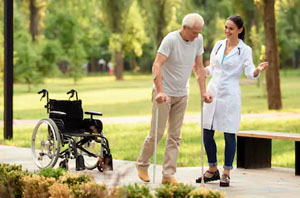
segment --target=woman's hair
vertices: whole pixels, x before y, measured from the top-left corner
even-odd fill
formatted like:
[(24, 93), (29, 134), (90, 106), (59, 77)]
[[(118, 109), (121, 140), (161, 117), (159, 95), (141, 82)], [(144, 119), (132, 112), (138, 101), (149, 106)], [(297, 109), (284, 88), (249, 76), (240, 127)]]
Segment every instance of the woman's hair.
[(202, 17), (202, 16), (197, 13), (190, 13), (192, 14), (187, 14), (183, 19), (182, 24), (182, 28), (185, 25), (190, 28), (192, 28), (195, 24), (197, 22), (201, 24), (202, 27), (204, 25), (204, 21)]
[(236, 24), (239, 29), (242, 28), (243, 28), (242, 32), (240, 34), (239, 32), (238, 38), (242, 40), (244, 40), (245, 36), (245, 29), (243, 19), (239, 16), (234, 15), (229, 17), (228, 16), (227, 20), (230, 20)]

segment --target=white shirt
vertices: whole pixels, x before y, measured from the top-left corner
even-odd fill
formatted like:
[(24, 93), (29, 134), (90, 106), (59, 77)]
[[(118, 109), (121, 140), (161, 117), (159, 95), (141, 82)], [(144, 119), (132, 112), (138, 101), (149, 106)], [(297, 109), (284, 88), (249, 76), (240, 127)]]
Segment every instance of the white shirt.
[(162, 67), (162, 76), (163, 80), (162, 82), (163, 90), (167, 96), (179, 97), (188, 95), (189, 84), (189, 80), (191, 75), (192, 68), (195, 62), (196, 57), (202, 55), (204, 51), (203, 48), (203, 38), (201, 34), (191, 42), (188, 42), (182, 39), (179, 30), (177, 30), (168, 34), (163, 40), (157, 52), (169, 57)]

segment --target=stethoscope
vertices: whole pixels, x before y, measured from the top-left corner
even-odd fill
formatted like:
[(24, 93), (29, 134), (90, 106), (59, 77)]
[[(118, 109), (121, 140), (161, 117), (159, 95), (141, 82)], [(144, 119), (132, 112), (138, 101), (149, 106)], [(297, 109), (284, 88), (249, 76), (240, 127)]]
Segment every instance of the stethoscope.
[[(215, 54), (216, 56), (218, 52), (222, 45), (221, 43), (217, 50)], [(240, 47), (238, 47), (238, 52), (239, 50), (238, 54), (240, 55)]]

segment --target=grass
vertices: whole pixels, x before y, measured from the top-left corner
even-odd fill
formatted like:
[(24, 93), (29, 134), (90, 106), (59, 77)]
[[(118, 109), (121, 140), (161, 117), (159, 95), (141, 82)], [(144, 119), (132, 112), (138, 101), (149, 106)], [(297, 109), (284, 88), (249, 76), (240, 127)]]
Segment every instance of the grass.
[[(39, 119), (47, 116), (45, 109), (43, 108), (45, 101), (40, 102), (40, 96), (36, 93), (43, 88), (49, 89), (50, 98), (59, 99), (68, 99), (66, 92), (73, 88), (78, 91), (79, 97), (83, 102), (83, 106), (84, 110), (101, 111), (105, 117), (126, 116), (141, 116), (150, 115), (151, 104), (150, 100), (151, 96), (152, 83), (152, 79), (151, 75), (133, 75), (127, 74), (124, 81), (115, 81), (114, 76), (92, 76), (86, 77), (79, 81), (77, 85), (74, 85), (72, 79), (66, 78), (58, 78), (46, 79), (44, 84), (32, 87), (32, 92), (27, 92), (27, 86), (23, 84), (14, 84), (13, 113), (14, 119)], [(300, 82), (300, 70), (291, 70), (281, 72), (281, 85), (283, 109), (279, 111), (287, 112), (300, 112)], [(263, 88), (257, 87), (255, 81), (249, 81), (244, 78), (241, 79), (242, 101), (242, 113), (255, 113), (270, 112), (267, 107), (267, 99), (263, 97)], [(200, 114), (199, 88), (193, 76), (190, 81), (190, 87), (189, 104), (187, 110), (187, 115)], [(3, 120), (3, 89), (0, 93), (0, 120)]]
[[(40, 96), (36, 93), (43, 88), (49, 89), (50, 94), (50, 98), (61, 99), (68, 99), (66, 92), (71, 89), (76, 89), (83, 102), (83, 110), (101, 111), (105, 117), (124, 116), (149, 116), (151, 111), (151, 101), (150, 103), (152, 84), (152, 79), (151, 75), (139, 75), (125, 74), (125, 81), (115, 81), (114, 77), (110, 76), (92, 76), (86, 77), (79, 81), (75, 86), (72, 79), (64, 78), (57, 78), (47, 79), (44, 84), (32, 87), (32, 91), (28, 93), (26, 84), (14, 84), (14, 99), (13, 103), (14, 119), (39, 119), (48, 117), (44, 108), (45, 100), (40, 103)], [(136, 160), (149, 129), (149, 124), (106, 124), (104, 123), (106, 134), (111, 144), (112, 152), (115, 159), (130, 160)], [(183, 125), (182, 134), (182, 143), (180, 153), (178, 160), (178, 166), (198, 166), (201, 164), (200, 159), (200, 143), (201, 139), (200, 134), (200, 130), (197, 124), (188, 123)], [(296, 112), (300, 113), (300, 70), (287, 70), (281, 72), (281, 87), (283, 107), (282, 112)], [(242, 102), (242, 113), (257, 113), (276, 112), (268, 110), (267, 105), (267, 99), (263, 97), (264, 93), (263, 88), (257, 86), (255, 82), (251, 82), (244, 78), (241, 79)], [(283, 131), (295, 133), (300, 133), (300, 120), (263, 120), (265, 119), (255, 120), (242, 120), (241, 126), (241, 130), (250, 130)], [(291, 141), (281, 140), (273, 140), (272, 157), (272, 166), (293, 167), (295, 163), (294, 154), (294, 145)], [(24, 147), (30, 147), (30, 143), (33, 126), (14, 126), (14, 140), (3, 140), (3, 125), (0, 129), (0, 144), (12, 145)], [(187, 110), (187, 115), (200, 115), (200, 104), (199, 89), (194, 77), (191, 77), (190, 86), (189, 104)], [(221, 165), (223, 162), (224, 142), (222, 133), (216, 133), (216, 139), (218, 147), (218, 158)], [(160, 142), (158, 149), (158, 163), (162, 163), (164, 150), (165, 136)], [(0, 92), (0, 120), (3, 120), (3, 90), (1, 87)]]
[[(148, 133), (149, 127), (149, 123), (129, 124), (104, 124), (104, 129), (106, 137), (108, 138), (114, 159), (135, 161), (138, 157), (145, 138)], [(178, 166), (184, 167), (187, 166), (200, 166), (201, 164), (200, 156), (201, 152), (201, 132), (197, 123), (187, 123), (183, 125), (182, 132), (182, 142), (178, 159)], [(294, 119), (296, 120), (282, 120), (260, 121), (243, 120), (241, 124), (241, 130), (248, 130), (252, 129), (261, 130), (265, 130), (269, 129), (273, 131), (287, 131), (295, 133), (300, 133), (300, 120)], [(284, 140), (272, 140), (272, 166), (287, 167), (295, 167), (295, 153), (294, 144), (292, 141)], [(0, 136), (0, 144), (10, 145), (24, 147), (30, 147), (31, 134), (34, 126), (21, 127), (19, 126), (14, 128), (14, 140), (3, 140), (3, 136)], [(219, 133), (215, 133), (215, 137), (218, 148), (218, 156), (219, 164), (222, 165), (224, 160), (224, 140), (223, 133)], [(166, 133), (158, 145), (157, 161), (160, 165), (163, 160), (166, 138)], [(207, 161), (205, 157), (205, 162)]]

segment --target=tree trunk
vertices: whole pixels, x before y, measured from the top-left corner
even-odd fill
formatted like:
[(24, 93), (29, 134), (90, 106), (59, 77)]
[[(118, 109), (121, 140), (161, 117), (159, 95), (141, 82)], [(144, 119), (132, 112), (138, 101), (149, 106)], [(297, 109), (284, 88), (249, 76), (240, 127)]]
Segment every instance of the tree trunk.
[(165, 35), (163, 35), (165, 28), (166, 30), (165, 15), (165, 4), (166, 4), (165, 0), (160, 0), (159, 3), (159, 14), (158, 16), (160, 17), (156, 17), (157, 21), (157, 32), (156, 36), (157, 44), (157, 49), (160, 45), (162, 40), (163, 40), (163, 36)]
[(92, 57), (90, 60), (90, 64), (88, 66), (88, 71), (92, 73), (99, 72), (98, 64), (97, 59)]
[(123, 80), (123, 74), (124, 66), (124, 62), (123, 58), (122, 53), (121, 51), (115, 51), (115, 72), (116, 80)]
[(268, 95), (268, 105), (269, 109), (275, 109), (277, 110), (282, 108), (281, 94), (280, 85), (279, 62), (278, 45), (276, 36), (275, 17), (275, 13), (274, 6), (275, 0), (264, 0), (263, 8), (264, 18), (263, 16), (264, 23), (266, 43), (266, 59), (269, 63), (269, 67), (266, 72), (267, 89)]
[(38, 18), (37, 16), (38, 12), (38, 8), (36, 8), (34, 4), (34, 0), (30, 0), (30, 32), (32, 37), (32, 41), (35, 42), (36, 40), (36, 35), (38, 35)]
[(298, 61), (299, 63), (297, 53), (298, 51), (297, 50), (293, 50), (293, 59), (292, 57), (293, 67), (294, 69), (298, 69), (298, 63), (299, 65)]

